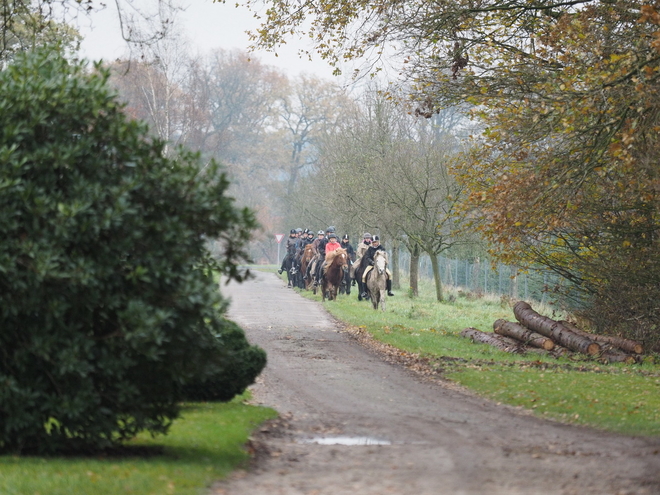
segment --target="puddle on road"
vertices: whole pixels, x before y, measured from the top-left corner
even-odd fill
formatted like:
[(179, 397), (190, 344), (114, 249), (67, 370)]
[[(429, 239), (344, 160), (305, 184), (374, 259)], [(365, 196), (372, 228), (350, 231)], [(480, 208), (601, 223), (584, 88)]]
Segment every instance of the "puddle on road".
[(333, 436), (335, 437), (316, 437), (304, 439), (299, 439), (297, 443), (306, 444), (331, 445), (356, 446), (390, 445), (392, 445), (391, 441), (368, 437)]

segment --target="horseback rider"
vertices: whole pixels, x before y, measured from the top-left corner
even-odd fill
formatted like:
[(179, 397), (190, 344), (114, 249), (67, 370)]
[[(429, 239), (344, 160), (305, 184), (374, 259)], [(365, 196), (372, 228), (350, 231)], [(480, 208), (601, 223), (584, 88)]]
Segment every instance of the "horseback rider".
[(305, 229), (301, 238), (300, 247), (301, 256), (303, 252), (304, 254), (305, 247), (309, 244), (313, 243), (315, 239), (314, 235), (315, 236), (314, 232), (310, 229)]
[(319, 230), (317, 234), (317, 237), (312, 243), (314, 249), (314, 253), (318, 255), (319, 249), (319, 245), (321, 241), (325, 239), (325, 233), (323, 230)]
[(356, 255), (355, 251), (352, 245), (350, 244), (349, 240), (349, 236), (350, 235), (346, 234), (342, 237), (341, 243), (341, 247), (346, 250), (347, 253), (351, 262), (355, 262)]
[(298, 239), (296, 229), (291, 229), (286, 245), (286, 252), (285, 256), (282, 261), (280, 269), (278, 270), (278, 274), (282, 274), (283, 271), (286, 271), (286, 267), (289, 263), (293, 261), (293, 257), (295, 256), (296, 248), (296, 243)]
[(335, 243), (336, 241), (336, 237), (335, 230), (334, 226), (329, 226), (326, 230), (324, 238), (320, 240), (317, 247), (318, 251), (318, 259), (316, 265), (316, 269), (314, 285), (315, 286), (321, 285), (320, 284), (323, 274), (322, 268), (325, 261), (326, 249), (326, 245), (329, 241), (330, 234), (335, 234)]
[(308, 265), (306, 274), (305, 275), (305, 279), (309, 280), (314, 278), (314, 274), (316, 273), (316, 268), (319, 257), (319, 245), (324, 238), (325, 238), (325, 234), (323, 230), (319, 230), (316, 238), (312, 241), (312, 246), (314, 254), (314, 258), (312, 260)]
[(326, 243), (325, 250), (326, 255), (335, 250), (341, 247), (341, 244), (338, 242), (337, 237), (335, 233), (330, 233), (328, 236), (328, 242)]
[[(347, 255), (349, 260), (349, 270), (346, 272), (345, 277), (343, 290), (345, 290), (346, 294), (350, 294), (351, 282), (352, 277), (350, 273), (352, 268), (355, 261), (356, 255), (355, 250), (350, 243), (348, 234), (344, 234), (341, 241), (341, 247), (346, 250)], [(355, 285), (355, 281), (353, 280), (352, 284)]]
[(351, 278), (355, 279), (355, 271), (360, 267), (362, 258), (367, 250), (370, 246), (372, 241), (372, 236), (369, 232), (364, 233), (362, 241), (358, 245), (356, 252), (356, 259), (351, 267), (350, 272)]
[[(373, 269), (375, 253), (380, 250), (385, 251), (385, 248), (380, 243), (379, 235), (374, 235), (372, 245), (369, 246), (364, 255), (364, 262), (366, 266), (362, 276), (362, 280), (363, 284), (366, 283), (368, 273)], [(388, 268), (386, 269), (387, 277), (386, 284), (387, 296), (394, 296), (391, 290), (392, 289), (391, 274)], [(365, 291), (361, 295), (363, 299), (369, 295)]]

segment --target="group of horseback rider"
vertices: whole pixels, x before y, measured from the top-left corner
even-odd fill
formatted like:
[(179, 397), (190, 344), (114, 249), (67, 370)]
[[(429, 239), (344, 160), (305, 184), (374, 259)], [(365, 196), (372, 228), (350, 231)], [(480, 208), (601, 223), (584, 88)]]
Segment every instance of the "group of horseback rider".
[[(379, 250), (386, 251), (380, 243), (379, 235), (373, 236), (369, 233), (365, 233), (356, 251), (350, 243), (349, 235), (345, 234), (339, 242), (335, 227), (331, 226), (324, 231), (320, 229), (315, 236), (314, 231), (310, 229), (291, 229), (286, 245), (286, 254), (278, 271), (279, 274), (288, 270), (290, 275), (297, 275), (302, 285), (302, 279), (313, 280), (313, 287), (320, 286), (326, 255), (338, 248), (345, 249), (350, 260), (350, 269), (346, 276), (346, 293), (350, 294), (350, 280), (358, 284), (359, 292), (358, 299), (367, 299), (366, 280), (369, 272), (373, 267), (375, 253)], [(300, 274), (301, 259), (307, 244), (311, 244), (314, 255), (313, 261), (309, 263), (305, 274)], [(388, 296), (393, 296), (392, 290), (391, 273), (387, 270), (387, 284), (386, 288)], [(361, 276), (355, 277), (360, 266), (365, 267)], [(291, 280), (288, 286), (292, 286)]]

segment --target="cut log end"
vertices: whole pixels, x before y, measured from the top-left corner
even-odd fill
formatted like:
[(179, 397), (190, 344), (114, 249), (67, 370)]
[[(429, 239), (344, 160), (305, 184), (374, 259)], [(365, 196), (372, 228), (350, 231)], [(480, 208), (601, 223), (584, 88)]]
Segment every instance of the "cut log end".
[(541, 348), (547, 351), (553, 350), (555, 348), (555, 344), (552, 340), (548, 339), (547, 339), (543, 341), (541, 345), (542, 346)]
[(592, 342), (594, 343), (589, 344), (587, 348), (587, 354), (593, 356), (598, 355), (601, 351), (601, 347), (598, 343)]

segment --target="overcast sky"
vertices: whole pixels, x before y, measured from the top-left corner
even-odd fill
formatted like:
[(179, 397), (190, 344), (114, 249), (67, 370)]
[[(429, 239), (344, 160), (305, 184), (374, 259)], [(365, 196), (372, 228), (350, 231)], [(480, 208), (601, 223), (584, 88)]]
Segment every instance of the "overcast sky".
[[(185, 12), (180, 13), (177, 21), (182, 27), (190, 41), (194, 52), (203, 53), (214, 48), (230, 49), (235, 48), (246, 49), (249, 43), (245, 30), (257, 28), (258, 23), (246, 8), (235, 8), (235, 2), (228, 0), (228, 3), (214, 3), (210, 0), (182, 0), (181, 5), (187, 6)], [(109, 2), (109, 6), (104, 11), (93, 14), (90, 20), (80, 20), (78, 27), (84, 37), (82, 52), (84, 57), (93, 60), (113, 60), (127, 54), (126, 43), (121, 39), (119, 23), (114, 2)], [(278, 49), (278, 57), (266, 52), (257, 52), (254, 56), (266, 64), (276, 66), (291, 76), (303, 73), (313, 74), (328, 79), (333, 79), (332, 70), (325, 62), (319, 59), (310, 62), (297, 56), (297, 48), (310, 48), (302, 41), (292, 39), (286, 46)], [(155, 0), (140, 0), (155, 4)]]

